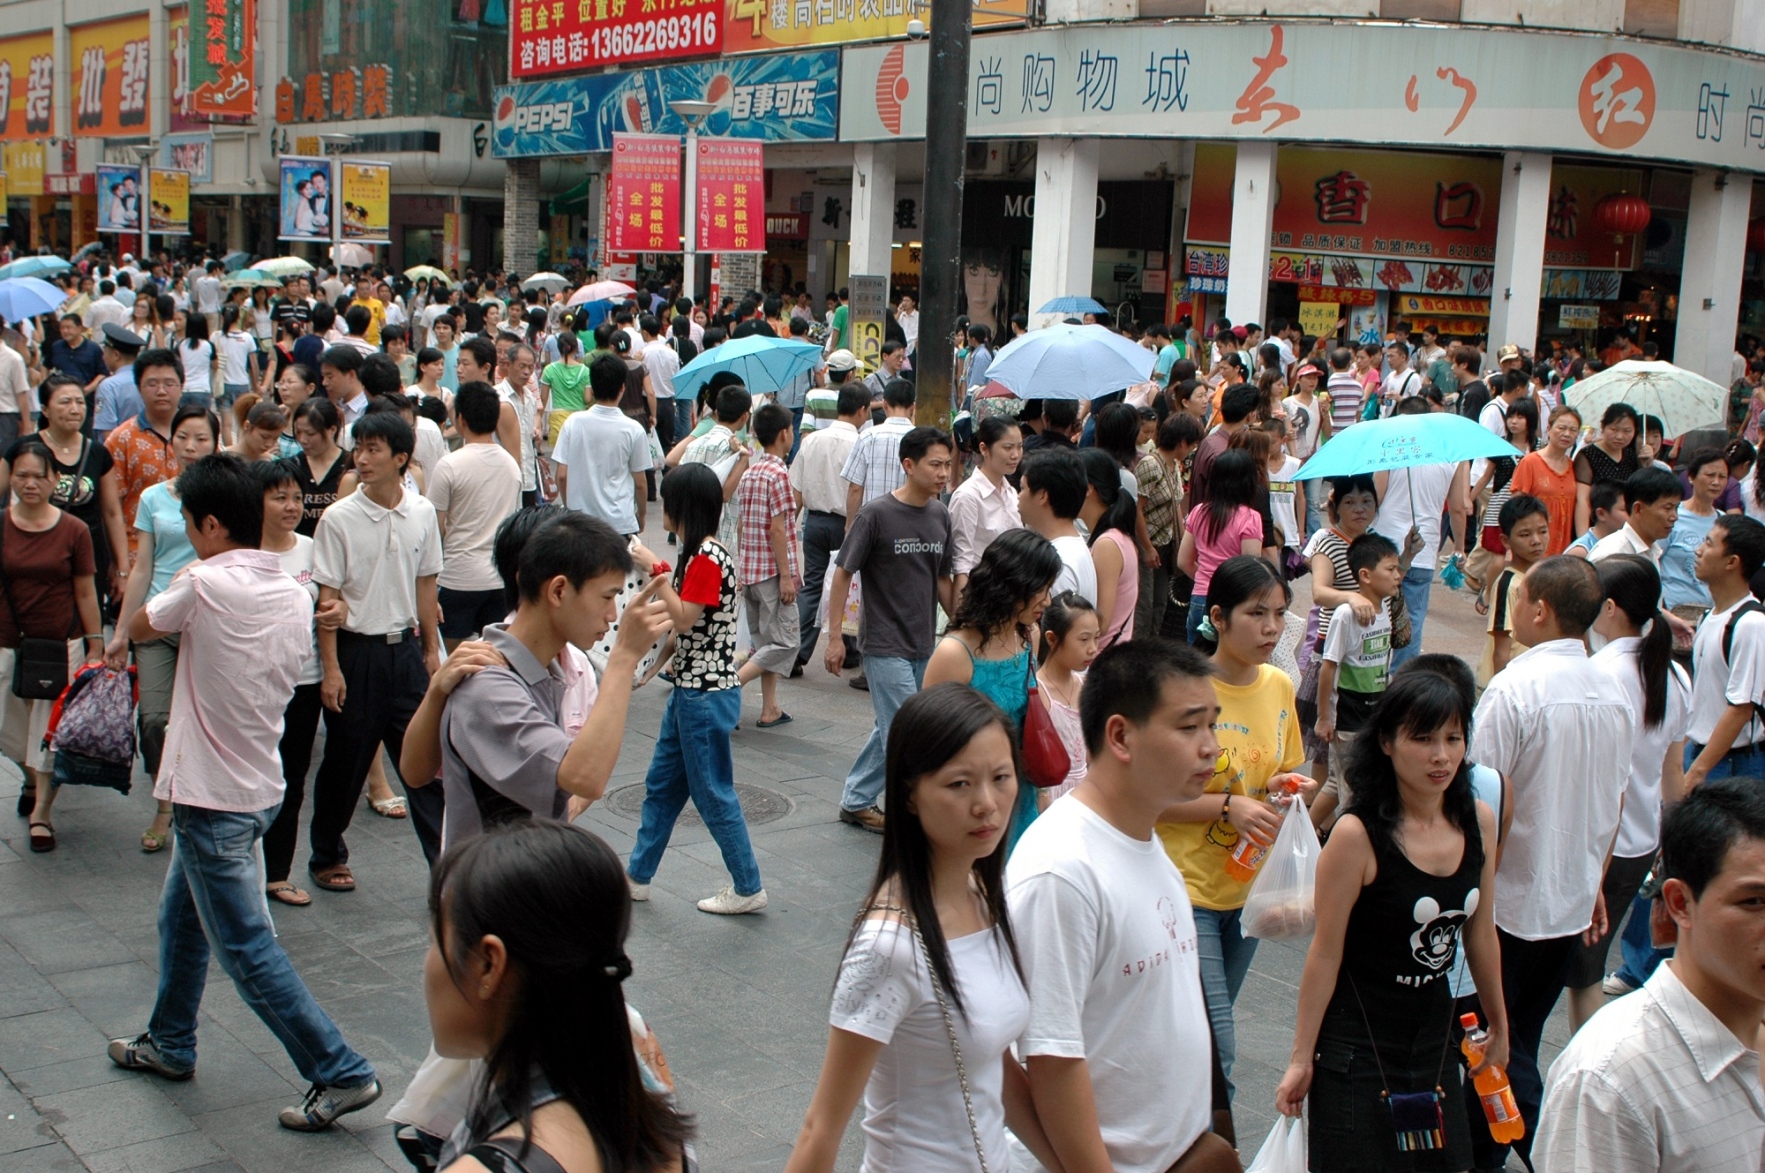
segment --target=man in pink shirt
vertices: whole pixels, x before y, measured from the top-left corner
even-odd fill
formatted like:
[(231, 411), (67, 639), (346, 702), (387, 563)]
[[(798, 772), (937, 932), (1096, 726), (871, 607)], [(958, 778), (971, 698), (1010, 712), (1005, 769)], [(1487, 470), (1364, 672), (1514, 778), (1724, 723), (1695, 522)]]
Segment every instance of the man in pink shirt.
[(178, 482), (188, 536), (199, 558), (135, 616), (129, 635), (139, 642), (179, 634), (181, 649), (162, 765), (154, 796), (172, 802), (176, 839), (159, 911), (160, 975), (155, 1007), (145, 1033), (111, 1040), (108, 1054), (118, 1066), (184, 1081), (195, 1073), (197, 1019), (212, 951), (244, 1000), (278, 1039), (311, 1088), (300, 1105), (281, 1110), (280, 1124), (296, 1131), (317, 1131), (376, 1100), (382, 1091), (372, 1066), (349, 1046), (302, 982), (273, 934), (255, 850), (282, 802), (284, 788), (279, 753), (284, 711), (311, 653), (312, 602), (273, 553), (260, 551), (263, 495), (244, 461), (230, 454), (216, 454), (185, 468)]

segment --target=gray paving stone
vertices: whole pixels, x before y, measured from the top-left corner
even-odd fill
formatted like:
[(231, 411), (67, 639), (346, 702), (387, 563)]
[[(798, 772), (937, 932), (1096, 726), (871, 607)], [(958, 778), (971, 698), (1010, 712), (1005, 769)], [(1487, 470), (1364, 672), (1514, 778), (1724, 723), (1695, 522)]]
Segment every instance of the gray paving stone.
[(35, 1107), (74, 1152), (84, 1158), (114, 1149), (197, 1131), (195, 1123), (155, 1086), (156, 1078), (142, 1073), (135, 1079), (36, 1098)]

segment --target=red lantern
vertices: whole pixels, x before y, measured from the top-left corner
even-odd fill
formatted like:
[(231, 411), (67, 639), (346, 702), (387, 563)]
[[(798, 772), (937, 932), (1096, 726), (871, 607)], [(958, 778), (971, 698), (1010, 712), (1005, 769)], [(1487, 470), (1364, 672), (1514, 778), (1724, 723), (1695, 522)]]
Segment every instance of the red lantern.
[(1746, 247), (1749, 252), (1765, 252), (1765, 215), (1752, 220), (1749, 225), (1746, 241)]
[(1607, 195), (1595, 207), (1595, 221), (1601, 230), (1619, 235), (1640, 233), (1649, 225), (1652, 215), (1648, 202), (1640, 196), (1626, 193)]

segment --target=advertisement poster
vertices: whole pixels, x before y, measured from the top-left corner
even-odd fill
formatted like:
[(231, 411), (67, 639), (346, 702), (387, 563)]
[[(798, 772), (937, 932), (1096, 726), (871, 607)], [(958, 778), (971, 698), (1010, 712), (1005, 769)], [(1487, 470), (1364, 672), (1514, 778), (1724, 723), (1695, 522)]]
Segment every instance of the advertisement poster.
[(108, 164), (99, 163), (96, 167), (97, 227), (100, 233), (138, 234), (142, 229), (141, 209), (142, 197), (140, 168), (130, 165)]
[(6, 173), (9, 196), (25, 197), (44, 194), (44, 179), (47, 162), (47, 154), (43, 141), (29, 142), (7, 142), (0, 145), (0, 169)]
[(331, 241), (333, 237), (332, 162), (329, 158), (304, 156), (280, 156), (279, 161), (279, 191), (280, 195), (278, 239)]
[(812, 52), (736, 58), (498, 87), (494, 107), (493, 154), (498, 158), (578, 155), (611, 150), (613, 133), (683, 135), (688, 127), (669, 105), (678, 100), (710, 101), (717, 107), (700, 128), (702, 135), (766, 141), (834, 141), (840, 90), (840, 54), (832, 49)]
[(142, 13), (116, 20), (76, 26), (68, 29), (68, 51), (74, 89), (72, 107), (74, 135), (83, 137), (140, 135), (148, 133), (148, 111), (150, 48), (148, 14)]
[(0, 40), (0, 140), (16, 141), (46, 136), (51, 132), (54, 91), (53, 33), (45, 31)]
[(747, 141), (699, 138), (697, 142), (696, 192), (698, 209), (697, 247), (704, 252), (765, 252), (764, 179), (763, 143)]
[(205, 133), (167, 135), (161, 138), (157, 166), (190, 172), (191, 183), (210, 183), (213, 179), (213, 135)]
[(199, 117), (229, 120), (252, 118), (257, 112), (257, 87), (254, 83), (257, 63), (257, 0), (203, 0), (202, 16), (189, 35), (190, 49), (186, 72), (188, 95), (186, 101), (188, 112)]
[(460, 266), (460, 214), (447, 212), (443, 216), (441, 256), (441, 268), (451, 274), (457, 272)]
[(390, 244), (390, 163), (344, 160), (339, 163), (340, 180), (338, 196), (341, 208), (340, 240), (371, 244)]
[(614, 135), (611, 173), (608, 186), (609, 248), (615, 252), (681, 252), (681, 140), (669, 135), (636, 135), (619, 133)]
[(156, 168), (148, 168), (149, 202), (149, 231), (156, 234), (189, 235), (190, 205), (190, 175), (187, 171)]

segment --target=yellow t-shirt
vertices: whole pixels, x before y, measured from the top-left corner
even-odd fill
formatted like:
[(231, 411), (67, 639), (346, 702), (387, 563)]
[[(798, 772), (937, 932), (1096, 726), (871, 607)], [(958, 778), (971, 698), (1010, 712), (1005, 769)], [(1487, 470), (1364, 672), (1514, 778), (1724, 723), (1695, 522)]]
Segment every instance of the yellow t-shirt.
[[(1221, 711), (1215, 730), (1222, 750), (1221, 767), (1207, 786), (1207, 794), (1223, 795), (1226, 791), (1266, 800), (1271, 777), (1302, 765), (1304, 754), (1292, 680), (1284, 671), (1264, 664), (1255, 683), (1247, 686), (1231, 686), (1217, 679), (1213, 681)], [(1216, 817), (1207, 823), (1159, 823), (1157, 831), (1168, 854), (1181, 870), (1194, 905), (1219, 912), (1242, 908), (1250, 885), (1233, 879), (1225, 872), (1225, 861), (1238, 842), (1239, 832)]]
[(369, 309), (371, 316), (370, 324), (364, 335), (364, 341), (377, 346), (380, 342), (380, 333), (385, 317), (385, 305), (377, 298), (358, 296), (350, 303), (351, 307), (361, 305)]
[(1493, 655), (1495, 634), (1501, 632), (1510, 635), (1510, 661), (1528, 649), (1514, 634), (1513, 617), (1514, 595), (1523, 576), (1522, 572), (1511, 566), (1502, 570), (1491, 593), (1491, 603), (1486, 627), (1489, 635), (1474, 673), (1479, 688), (1486, 687), (1495, 674)]

